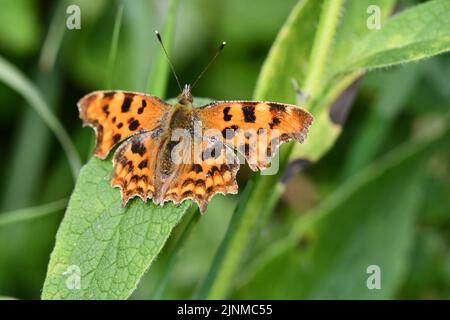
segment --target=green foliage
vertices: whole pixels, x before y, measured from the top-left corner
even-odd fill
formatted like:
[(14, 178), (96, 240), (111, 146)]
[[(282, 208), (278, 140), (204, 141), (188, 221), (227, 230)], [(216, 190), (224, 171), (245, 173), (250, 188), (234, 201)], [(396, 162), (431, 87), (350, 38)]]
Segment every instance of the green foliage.
[[(362, 171), (338, 189), (319, 206), (307, 214), (308, 218), (299, 220), (291, 233), (270, 246), (249, 271), (249, 278), (242, 280), (243, 298), (283, 298), (287, 290), (291, 298), (308, 299), (393, 299), (397, 287), (404, 280), (407, 269), (409, 255), (412, 248), (417, 216), (425, 199), (421, 187), (424, 176), (425, 162), (436, 151), (436, 147), (449, 147), (450, 130), (449, 125), (427, 137), (414, 140), (392, 152), (381, 160)], [(369, 265), (378, 265), (382, 271), (382, 290), (368, 290), (366, 286), (367, 275), (366, 270)], [(272, 274), (280, 275), (277, 281), (273, 283), (274, 288), (269, 292), (264, 291), (267, 279)]]
[[(110, 161), (103, 161), (93, 158), (86, 165), (81, 172), (56, 238), (56, 244), (51, 257), (42, 295), (42, 299), (123, 299), (128, 297), (136, 287), (140, 279), (164, 245), (172, 230), (189, 207), (191, 203), (185, 202), (178, 207), (171, 204), (162, 207), (146, 204), (135, 198), (124, 208), (121, 203), (120, 190), (111, 188), (109, 180), (111, 168)], [(81, 269), (81, 290), (71, 290), (66, 285), (67, 278), (62, 274), (73, 264)]]
[(408, 9), (390, 19), (383, 25), (379, 31), (370, 33), (360, 41), (359, 40), (342, 65), (342, 71), (348, 71), (356, 69), (370, 69), (389, 66), (391, 65), (413, 61), (425, 58), (448, 51), (450, 46), (450, 22), (448, 18), (448, 13), (450, 9), (450, 2), (445, 0), (434, 0)]
[(0, 11), (0, 38), (1, 48), (6, 49), (7, 51), (16, 53), (20, 55), (28, 54), (37, 49), (42, 31), (37, 16), (32, 12), (35, 10), (32, 1), (24, 0), (11, 1), (5, 0), (1, 0), (0, 3), (1, 10)]
[[(302, 1), (296, 7), (280, 33), (263, 68), (256, 91), (256, 97), (260, 99), (293, 102), (294, 90), (283, 96), (289, 86), (287, 82), (292, 79), (300, 80), (302, 90), (311, 98), (305, 107), (313, 112), (315, 120), (305, 144), (301, 149), (297, 145), (290, 156), (294, 158), (304, 158), (310, 160), (317, 160), (330, 148), (340, 132), (340, 125), (330, 117), (330, 109), (338, 98), (360, 74), (356, 72), (352, 74), (325, 74), (324, 70), (335, 48), (338, 55), (353, 41), (359, 40), (366, 33), (362, 31), (343, 36), (351, 28), (367, 29), (366, 34), (371, 31), (365, 26), (367, 17), (359, 13), (373, 3), (351, 2), (338, 27), (339, 16), (344, 4), (338, 1), (313, 2)], [(200, 297), (225, 298), (239, 269), (252, 238), (252, 234), (260, 219), (264, 221), (267, 210), (266, 205), (269, 204), (269, 211), (284, 189), (283, 185), (270, 188), (277, 180), (276, 176), (258, 178), (255, 184), (249, 186), (251, 194), (235, 212), (234, 225), (230, 227), (200, 293)], [(307, 25), (316, 25), (318, 20), (318, 27), (311, 37), (311, 30), (306, 28), (305, 32), (297, 25), (304, 22), (304, 18), (313, 20)], [(383, 9), (383, 17), (387, 16), (393, 6), (393, 1), (380, 1), (377, 5)], [(410, 9), (409, 14), (397, 17), (400, 21), (408, 20), (412, 11), (424, 16), (423, 7)], [(385, 33), (395, 33), (399, 37), (404, 33), (410, 33), (409, 29), (398, 30), (394, 21), (391, 26), (394, 30)], [(301, 65), (298, 58), (309, 53), (309, 63), (306, 67)], [(290, 154), (291, 150), (285, 148), (285, 153), (281, 152), (281, 167), (287, 164), (283, 159)], [(297, 41), (302, 35), (311, 40), (309, 45), (301, 44)], [(394, 62), (406, 62), (414, 58), (406, 55)], [(415, 29), (416, 33), (423, 33), (424, 24), (421, 29)], [(431, 13), (435, 12), (435, 7), (428, 7)], [(337, 36), (334, 45), (332, 41), (336, 32)], [(313, 12), (321, 13), (316, 19)], [(290, 58), (293, 63), (286, 63)], [(442, 5), (436, 1), (435, 6)], [(386, 23), (385, 30), (390, 27)], [(450, 48), (448, 43), (445, 51)], [(265, 202), (261, 199), (271, 199)], [(343, 31), (339, 34), (338, 28)]]

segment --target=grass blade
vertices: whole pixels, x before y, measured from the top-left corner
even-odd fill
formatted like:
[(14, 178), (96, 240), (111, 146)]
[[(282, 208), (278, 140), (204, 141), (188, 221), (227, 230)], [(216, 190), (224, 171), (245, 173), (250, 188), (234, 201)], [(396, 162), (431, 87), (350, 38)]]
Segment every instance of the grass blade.
[(20, 94), (32, 106), (47, 125), (53, 132), (57, 138), (65, 152), (71, 166), (72, 173), (75, 180), (78, 175), (81, 166), (81, 161), (77, 152), (68, 134), (62, 125), (46, 103), (38, 89), (14, 66), (2, 57), (0, 55), (0, 80)]
[(57, 57), (60, 48), (63, 40), (66, 28), (61, 26), (64, 25), (66, 17), (65, 13), (65, 9), (67, 5), (67, 1), (64, 0), (57, 3), (53, 16), (50, 23), (49, 30), (43, 44), (40, 55), (39, 60), (39, 66), (40, 70), (44, 71), (48, 71), (53, 70)]
[(58, 212), (66, 207), (68, 200), (66, 199), (62, 199), (53, 202), (33, 207), (2, 213), (0, 215), (0, 227), (6, 226), (10, 224), (17, 223), (34, 219), (50, 214)]

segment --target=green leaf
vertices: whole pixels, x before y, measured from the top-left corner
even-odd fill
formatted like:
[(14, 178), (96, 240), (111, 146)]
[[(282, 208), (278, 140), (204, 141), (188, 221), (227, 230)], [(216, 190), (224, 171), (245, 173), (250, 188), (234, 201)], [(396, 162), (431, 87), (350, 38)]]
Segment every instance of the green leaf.
[[(125, 299), (133, 292), (142, 276), (160, 251), (173, 229), (190, 206), (191, 202), (184, 202), (176, 208), (171, 202), (162, 207), (136, 199), (129, 202), (126, 207), (122, 207), (119, 189), (113, 189), (110, 185), (111, 162), (92, 158), (82, 169), (63, 220), (57, 234), (56, 243), (50, 261), (42, 295), (42, 299)], [(69, 275), (63, 274), (75, 265), (80, 271), (80, 290), (71, 290), (66, 284)]]
[[(350, 299), (393, 298), (399, 284), (404, 278), (415, 232), (415, 223), (423, 198), (421, 187), (423, 165), (435, 151), (438, 146), (448, 145), (449, 131), (448, 123), (446, 128), (435, 130), (432, 134), (411, 141), (387, 155), (384, 159), (362, 171), (343, 185), (316, 208), (307, 214), (294, 225), (292, 234), (276, 242), (265, 250), (262, 256), (255, 260), (247, 276), (241, 285), (242, 298), (250, 298)], [(366, 270), (369, 265), (378, 265), (381, 269), (381, 290), (369, 290), (366, 285), (368, 275)], [(269, 291), (265, 290), (268, 277), (274, 274), (279, 275)]]
[[(381, 20), (387, 19), (393, 7), (395, 1), (389, 0), (381, 0), (377, 1), (365, 0), (358, 1), (348, 1), (339, 24), (331, 51), (327, 61), (330, 65), (329, 70), (323, 80), (322, 84), (322, 90), (312, 97), (307, 106), (311, 111), (315, 117), (314, 123), (311, 127), (309, 134), (303, 145), (297, 145), (291, 154), (291, 158), (303, 158), (312, 161), (316, 161), (322, 157), (334, 144), (342, 129), (342, 122), (333, 121), (330, 116), (330, 108), (347, 89), (349, 95), (356, 94), (357, 89), (357, 85), (353, 88), (351, 87), (357, 79), (361, 77), (363, 73), (356, 71), (335, 77), (332, 76), (335, 69), (342, 65), (348, 54), (349, 50), (370, 32), (366, 25), (367, 21), (367, 7), (371, 5), (377, 5), (380, 9)], [(288, 42), (286, 50), (289, 50), (294, 44)], [(297, 33), (297, 37), (299, 37), (300, 30), (293, 30)], [(345, 109), (339, 112), (346, 113)]]
[(260, 100), (270, 100), (291, 103), (296, 103), (296, 93), (292, 86), (292, 79), (295, 79), (298, 83), (302, 83), (305, 79), (308, 68), (306, 62), (308, 60), (316, 30), (316, 25), (318, 24), (321, 6), (319, 2), (311, 1), (299, 1), (292, 11), (285, 24), (280, 31), (265, 61), (259, 76), (254, 94), (254, 98)]
[(356, 42), (353, 51), (350, 52), (346, 61), (343, 65), (341, 71), (349, 71), (359, 69), (370, 69), (384, 67), (396, 64), (418, 60), (442, 53), (450, 50), (450, 20), (447, 15), (450, 11), (450, 2), (447, 0), (434, 0), (413, 7), (402, 12), (385, 22), (382, 19), (381, 29), (372, 31), (360, 41)]

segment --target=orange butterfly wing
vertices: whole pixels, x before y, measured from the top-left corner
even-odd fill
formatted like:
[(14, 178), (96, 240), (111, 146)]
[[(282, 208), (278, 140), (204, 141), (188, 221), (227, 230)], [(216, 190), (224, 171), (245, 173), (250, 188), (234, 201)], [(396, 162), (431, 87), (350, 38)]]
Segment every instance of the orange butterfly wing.
[(145, 201), (149, 198), (153, 198), (158, 187), (158, 181), (156, 181), (156, 174), (158, 157), (157, 155), (161, 141), (161, 136), (157, 134), (157, 131), (152, 131), (135, 134), (120, 145), (114, 155), (113, 162), (114, 169), (113, 177), (110, 184), (114, 187), (119, 187), (121, 190), (123, 204), (125, 205), (129, 199), (138, 196)]
[(193, 199), (199, 206), (201, 214), (205, 211), (208, 203), (213, 196), (218, 193), (227, 194), (235, 194), (238, 190), (238, 186), (236, 182), (236, 174), (239, 169), (239, 161), (232, 149), (222, 143), (207, 141), (206, 139), (199, 144), (199, 151), (198, 159), (194, 153), (194, 145), (192, 144), (190, 149), (191, 159), (196, 159), (188, 163), (180, 164), (175, 174), (166, 185), (162, 186), (160, 196), (156, 201), (161, 202), (165, 200), (171, 200), (175, 203), (179, 203), (187, 199)]
[(252, 170), (267, 168), (273, 155), (281, 143), (292, 140), (303, 141), (313, 120), (312, 115), (305, 110), (294, 105), (270, 102), (246, 101), (225, 101), (223, 102), (216, 102), (202, 107), (195, 110), (204, 128), (214, 128), (220, 130), (224, 143), (237, 150), (243, 154), (248, 162)]
[(163, 122), (172, 106), (168, 104), (156, 97), (138, 93), (122, 91), (95, 91), (83, 97), (78, 103), (79, 113), (84, 125), (88, 125), (95, 128), (97, 141), (94, 153), (96, 156), (102, 159), (106, 158), (110, 151), (117, 143), (138, 132), (147, 131), (151, 131), (158, 127)]
[(164, 160), (161, 149), (168, 145), (164, 141), (166, 137), (157, 131), (135, 134), (118, 147), (113, 159), (114, 173), (111, 183), (113, 187), (120, 187), (122, 195), (122, 201), (124, 205), (133, 197), (138, 196), (145, 201), (150, 197), (155, 204), (162, 204), (166, 201), (171, 200), (177, 204), (187, 199), (191, 199), (197, 202), (202, 213), (206, 210), (207, 204), (214, 194), (219, 193), (225, 194), (230, 193), (237, 193), (236, 173), (239, 168), (238, 160), (232, 149), (223, 144), (215, 145), (206, 139), (201, 142), (198, 147), (200, 152), (199, 158), (195, 158), (194, 150), (195, 148), (192, 139), (183, 146), (183, 140), (175, 146), (181, 150), (180, 157), (187, 161), (168, 164), (172, 169), (167, 177), (163, 173)]

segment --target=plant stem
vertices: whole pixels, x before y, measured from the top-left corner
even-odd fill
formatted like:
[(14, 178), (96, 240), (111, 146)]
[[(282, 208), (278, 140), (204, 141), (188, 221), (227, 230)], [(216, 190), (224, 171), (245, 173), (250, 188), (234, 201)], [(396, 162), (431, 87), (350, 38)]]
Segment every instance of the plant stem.
[(338, 24), (339, 16), (344, 0), (325, 0), (321, 13), (317, 32), (313, 44), (308, 65), (308, 71), (302, 89), (310, 96), (315, 96), (319, 91), (324, 78), (323, 75), (330, 51), (336, 29)]
[[(234, 282), (235, 276), (246, 253), (259, 221), (267, 215), (267, 199), (270, 199), (270, 211), (282, 193), (283, 187), (274, 191), (273, 188), (277, 183), (288, 161), (293, 145), (289, 144), (280, 154), (280, 170), (276, 175), (268, 176), (257, 175), (251, 181), (244, 191), (244, 196), (233, 216), (225, 237), (215, 257), (208, 274), (204, 282), (198, 291), (197, 298), (220, 299), (226, 298)], [(326, 0), (323, 5), (318, 28), (313, 45), (309, 63), (309, 70), (303, 88), (310, 96), (318, 93), (323, 79), (323, 74), (339, 18), (340, 11), (344, 0)]]
[[(201, 299), (222, 299), (226, 297), (231, 286), (233, 277), (234, 277), (247, 250), (249, 242), (255, 234), (255, 227), (262, 216), (267, 216), (267, 198), (271, 196), (271, 191), (273, 186), (278, 180), (282, 172), (280, 169), (275, 175), (262, 176), (259, 174), (254, 176), (245, 189), (242, 198), (232, 218), (226, 233), (225, 237), (220, 246), (205, 280), (196, 294), (196, 298)], [(280, 167), (284, 166), (287, 160), (285, 151), (284, 156), (280, 153)], [(292, 145), (287, 145), (288, 148), (292, 148)]]

